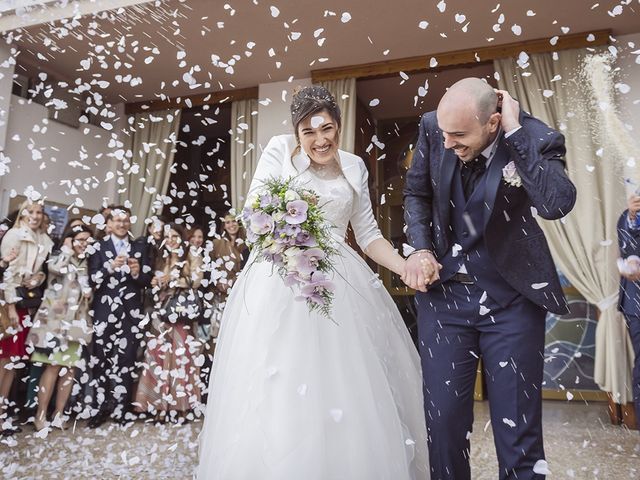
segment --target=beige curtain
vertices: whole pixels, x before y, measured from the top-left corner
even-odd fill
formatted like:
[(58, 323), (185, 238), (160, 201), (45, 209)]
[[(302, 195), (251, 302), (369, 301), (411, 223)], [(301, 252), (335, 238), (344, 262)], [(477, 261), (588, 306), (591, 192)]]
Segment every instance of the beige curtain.
[(611, 393), (617, 403), (631, 402), (631, 373), (633, 353), (623, 316), (617, 311), (619, 276), (616, 265), (618, 254), (616, 226), (618, 217), (625, 207), (625, 195), (621, 180), (622, 165), (618, 156), (613, 151), (600, 152), (601, 146), (607, 143), (607, 136), (616, 133), (606, 131), (601, 98), (611, 94), (603, 79), (606, 72), (597, 71), (605, 67), (594, 59), (595, 54), (582, 49), (545, 54), (521, 55), (519, 59), (508, 58), (495, 61), (494, 65), (499, 77), (499, 86), (518, 99), (523, 109), (562, 132), (566, 138), (568, 172), (577, 189), (577, 201), (573, 211), (562, 220), (552, 222), (540, 220), (556, 263), (569, 280), (589, 302), (598, 306), (600, 313), (596, 334), (596, 362), (594, 376), (600, 388)]
[(320, 85), (328, 89), (330, 93), (334, 96), (341, 111), (342, 128), (339, 148), (348, 152), (353, 153), (355, 144), (356, 100), (356, 78), (350, 78), (348, 79), (343, 79), (320, 82)]
[(163, 205), (159, 196), (165, 195), (171, 175), (171, 166), (176, 148), (181, 115), (181, 110), (165, 110), (167, 111), (137, 113), (129, 124), (130, 144), (130, 149), (127, 156), (122, 160), (124, 185), (118, 190), (119, 198), (119, 203), (129, 205), (133, 214), (136, 218), (131, 230), (135, 236), (141, 235), (145, 228), (144, 220), (160, 212)]
[(258, 114), (258, 99), (232, 101), (231, 116), (231, 186), (232, 206), (238, 213), (244, 204), (245, 197), (257, 165), (258, 157), (257, 148)]

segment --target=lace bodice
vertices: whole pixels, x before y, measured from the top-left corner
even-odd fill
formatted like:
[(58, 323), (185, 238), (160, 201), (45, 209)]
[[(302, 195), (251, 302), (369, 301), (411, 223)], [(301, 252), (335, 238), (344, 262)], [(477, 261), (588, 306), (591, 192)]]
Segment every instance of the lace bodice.
[(354, 204), (354, 197), (355, 193), (342, 173), (335, 178), (322, 178), (309, 168), (299, 176), (300, 184), (307, 188), (313, 190), (321, 198), (319, 203), (322, 207), (326, 220), (334, 226), (334, 232), (338, 238), (345, 239), (348, 224), (353, 212)]

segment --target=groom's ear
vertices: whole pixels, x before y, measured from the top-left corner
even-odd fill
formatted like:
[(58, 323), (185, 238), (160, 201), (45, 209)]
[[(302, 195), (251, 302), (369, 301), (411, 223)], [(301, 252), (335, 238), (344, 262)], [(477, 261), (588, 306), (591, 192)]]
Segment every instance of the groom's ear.
[(493, 134), (498, 129), (501, 123), (501, 118), (502, 116), (500, 112), (495, 112), (490, 116), (489, 121), (490, 130)]

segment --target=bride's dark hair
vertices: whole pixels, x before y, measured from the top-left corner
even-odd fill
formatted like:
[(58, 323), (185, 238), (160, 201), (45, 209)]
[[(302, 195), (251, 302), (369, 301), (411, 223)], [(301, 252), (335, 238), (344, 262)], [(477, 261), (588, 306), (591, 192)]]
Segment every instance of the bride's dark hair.
[(340, 131), (341, 125), (341, 112), (332, 94), (325, 88), (321, 86), (307, 86), (295, 90), (293, 96), (291, 107), (291, 113), (292, 123), (295, 135), (299, 143), (298, 132), (298, 126), (303, 120), (313, 114), (326, 110), (337, 125), (338, 132)]

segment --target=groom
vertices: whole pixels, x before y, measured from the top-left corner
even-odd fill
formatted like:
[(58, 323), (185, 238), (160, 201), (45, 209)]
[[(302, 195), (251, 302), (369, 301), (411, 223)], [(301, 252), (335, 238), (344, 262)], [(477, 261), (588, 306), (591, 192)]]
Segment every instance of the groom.
[(419, 137), (405, 186), (405, 218), (409, 242), (415, 249), (407, 261), (405, 282), (418, 291), (416, 296), (420, 345), (425, 386), (425, 401), (432, 480), (470, 480), (469, 454), (473, 415), (473, 391), (478, 359), (483, 359), (500, 479), (543, 479), (546, 471), (541, 422), (541, 386), (543, 374), (545, 318), (548, 311), (564, 315), (568, 309), (545, 238), (535, 217), (553, 220), (565, 216), (574, 206), (577, 191), (565, 173), (564, 136), (519, 109), (519, 104), (505, 91), (496, 91), (480, 78), (466, 78), (452, 85), (440, 101), (437, 111), (424, 114), (420, 122)]

